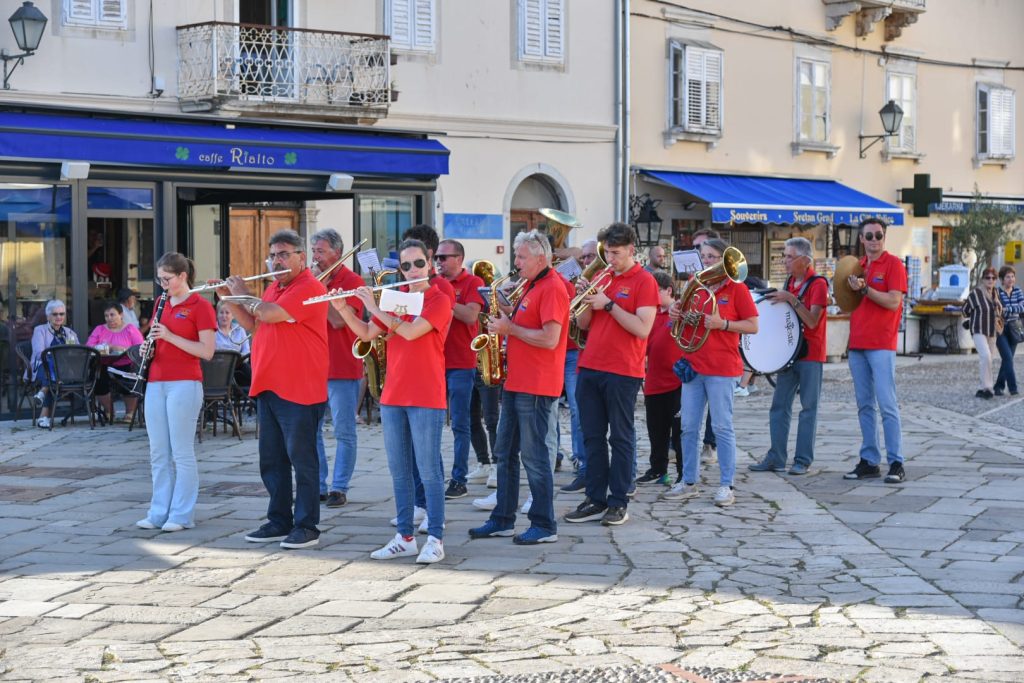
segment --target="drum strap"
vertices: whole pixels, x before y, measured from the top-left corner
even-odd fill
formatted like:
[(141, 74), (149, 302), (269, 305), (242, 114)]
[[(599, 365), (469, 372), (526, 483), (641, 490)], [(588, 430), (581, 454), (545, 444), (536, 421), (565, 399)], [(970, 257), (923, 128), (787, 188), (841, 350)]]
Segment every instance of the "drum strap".
[[(803, 298), (811, 284), (818, 279), (825, 280), (825, 277), (817, 274), (804, 281), (797, 295), (798, 299), (803, 303)], [(809, 349), (805, 334), (801, 340), (801, 346), (797, 356), (798, 359), (802, 359), (807, 356)], [(792, 276), (789, 276), (785, 284), (785, 290), (790, 292), (790, 286), (792, 282)], [(801, 332), (804, 330), (804, 323), (800, 321)]]

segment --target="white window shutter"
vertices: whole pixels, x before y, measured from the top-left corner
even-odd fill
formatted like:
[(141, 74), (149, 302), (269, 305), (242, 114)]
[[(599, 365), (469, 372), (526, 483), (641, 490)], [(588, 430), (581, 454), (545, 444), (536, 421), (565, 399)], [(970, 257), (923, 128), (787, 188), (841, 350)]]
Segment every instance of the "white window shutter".
[(96, 4), (95, 0), (65, 0), (65, 15), (69, 23), (81, 23), (90, 24), (95, 21), (96, 13)]
[(419, 49), (433, 50), (435, 42), (435, 5), (434, 0), (414, 0), (414, 17), (412, 34), (413, 40), (413, 46)]
[(564, 51), (563, 42), (564, 37), (563, 22), (563, 9), (562, 0), (546, 0), (545, 29), (545, 56), (552, 59), (562, 59)]
[(704, 124), (704, 89), (703, 85), (704, 73), (704, 63), (702, 51), (696, 48), (687, 47), (685, 54), (686, 59), (685, 76), (686, 118), (685, 123), (688, 128), (701, 128)]
[(398, 47), (411, 47), (412, 43), (412, 18), (410, 10), (410, 0), (390, 0), (390, 34), (392, 43)]
[(543, 0), (520, 0), (522, 9), (521, 17), (522, 25), (522, 32), (521, 45), (522, 55), (528, 57), (542, 57), (544, 53), (544, 39)]
[(705, 68), (705, 99), (706, 103), (705, 126), (717, 130), (721, 125), (721, 109), (722, 53), (714, 51), (706, 51), (704, 60)]
[(1015, 92), (1007, 88), (992, 88), (989, 92), (989, 155), (994, 156), (1005, 157), (1014, 156), (1014, 142)]
[(126, 0), (98, 0), (99, 4), (99, 8), (98, 23), (102, 25), (121, 27), (125, 26), (126, 12)]

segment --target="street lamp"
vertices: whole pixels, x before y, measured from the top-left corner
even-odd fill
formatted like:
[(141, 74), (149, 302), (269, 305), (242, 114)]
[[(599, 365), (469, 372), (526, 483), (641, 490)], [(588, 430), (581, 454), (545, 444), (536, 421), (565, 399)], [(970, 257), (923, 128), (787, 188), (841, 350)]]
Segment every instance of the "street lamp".
[[(661, 229), (663, 221), (656, 210), (661, 201), (660, 199), (653, 199), (646, 193), (640, 196), (632, 196), (631, 201), (631, 217), (640, 245), (651, 246), (659, 244)], [(640, 234), (640, 224), (645, 224), (647, 236), (645, 241)]]
[[(889, 100), (887, 104), (878, 112), (883, 126), (884, 134), (880, 135), (859, 135), (860, 145), (860, 158), (866, 158), (866, 150), (884, 138), (893, 136), (898, 134), (904, 113), (900, 106), (893, 101), (895, 100)], [(870, 144), (864, 145), (865, 140), (871, 140)]]
[(22, 6), (11, 15), (9, 21), (19, 49), (23, 51), (19, 54), (10, 55), (4, 50), (0, 51), (0, 58), (3, 62), (4, 73), (3, 78), (3, 89), (10, 89), (9, 80), (15, 69), (23, 62), (24, 58), (33, 54), (38, 47), (44, 32), (48, 20), (46, 16), (29, 1), (25, 1)]

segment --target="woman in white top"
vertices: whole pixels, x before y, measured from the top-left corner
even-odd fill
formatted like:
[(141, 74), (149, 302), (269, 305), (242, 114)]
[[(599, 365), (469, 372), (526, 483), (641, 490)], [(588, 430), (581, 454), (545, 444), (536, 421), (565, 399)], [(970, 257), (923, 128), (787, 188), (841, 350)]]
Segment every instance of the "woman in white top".
[(236, 351), (243, 355), (250, 354), (250, 344), (248, 334), (241, 326), (236, 324), (229, 307), (226, 302), (222, 301), (217, 304), (217, 318), (218, 328), (216, 334), (216, 349)]

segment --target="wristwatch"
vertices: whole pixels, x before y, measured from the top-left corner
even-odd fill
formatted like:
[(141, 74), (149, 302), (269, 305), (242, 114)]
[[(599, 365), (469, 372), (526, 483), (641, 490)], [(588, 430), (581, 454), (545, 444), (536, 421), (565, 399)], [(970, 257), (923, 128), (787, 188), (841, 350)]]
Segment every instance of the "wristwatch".
[(614, 305), (614, 301), (609, 301), (608, 303), (604, 305), (603, 310), (606, 312), (610, 313), (615, 304)]
[(865, 285), (860, 291), (859, 289), (859, 293), (863, 295), (867, 295), (868, 293), (869, 287), (866, 283)]

